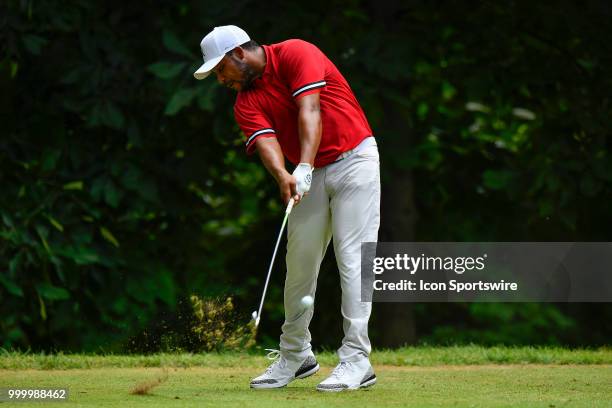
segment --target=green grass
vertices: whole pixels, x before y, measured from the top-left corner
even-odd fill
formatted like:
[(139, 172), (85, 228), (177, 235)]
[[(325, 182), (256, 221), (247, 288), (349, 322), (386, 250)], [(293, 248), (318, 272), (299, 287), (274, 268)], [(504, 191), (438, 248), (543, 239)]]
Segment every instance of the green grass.
[[(430, 406), (501, 407), (591, 407), (612, 406), (612, 366), (606, 365), (559, 366), (555, 365), (510, 365), (488, 366), (403, 367), (391, 366), (377, 366), (378, 384), (367, 390), (336, 394), (326, 394), (315, 391), (314, 387), (331, 371), (331, 367), (324, 367), (319, 374), (304, 380), (295, 381), (285, 388), (277, 390), (251, 390), (248, 386), (249, 379), (260, 373), (261, 369), (236, 367), (206, 368), (107, 368), (52, 371), (28, 370), (0, 370), (0, 384), (21, 387), (68, 387), (70, 391), (68, 406), (141, 407), (272, 407), (279, 406), (306, 407), (361, 406), (365, 407), (400, 406), (426, 407)], [(130, 390), (138, 383), (163, 377), (166, 370), (168, 379), (152, 390), (149, 395), (131, 395)], [(19, 403), (19, 407), (40, 406), (32, 403)]]
[[(336, 359), (332, 352), (317, 353), (322, 369), (318, 374), (305, 380), (299, 380), (280, 390), (251, 390), (248, 386), (249, 380), (260, 373), (269, 362), (260, 355), (231, 353), (193, 355), (189, 354), (159, 354), (147, 356), (50, 355), (0, 352), (0, 387), (67, 387), (70, 391), (69, 401), (61, 406), (106, 407), (275, 407), (279, 406), (304, 407), (405, 407), (572, 407), (612, 407), (612, 349), (570, 350), (558, 348), (488, 348), (471, 346), (437, 348), (429, 347), (404, 348), (397, 351), (375, 351), (371, 357), (379, 383), (370, 389), (336, 394), (318, 393), (314, 388), (334, 367)], [(163, 380), (146, 395), (133, 395), (129, 392), (137, 385), (151, 381)], [(18, 407), (40, 406), (40, 403), (19, 403)]]
[[(375, 350), (371, 356), (371, 363), (398, 366), (472, 365), (497, 364), (612, 364), (612, 348), (586, 349), (568, 349), (556, 347), (489, 347), (475, 346), (429, 347), (407, 347), (396, 350)], [(0, 369), (82, 369), (111, 367), (120, 368), (151, 367), (233, 367), (238, 365), (242, 367), (261, 367), (265, 352), (253, 353), (209, 353), (203, 354), (173, 353), (145, 355), (47, 354), (41, 354), (0, 351)], [(329, 351), (317, 353), (318, 360), (324, 365), (335, 365), (337, 359), (334, 352)]]

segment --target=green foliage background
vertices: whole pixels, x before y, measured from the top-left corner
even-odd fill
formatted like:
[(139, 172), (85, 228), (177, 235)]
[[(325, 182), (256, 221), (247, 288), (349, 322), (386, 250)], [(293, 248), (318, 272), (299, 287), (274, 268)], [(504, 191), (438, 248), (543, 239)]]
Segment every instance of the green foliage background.
[[(281, 213), (275, 184), (256, 159), (245, 156), (242, 138), (231, 113), (234, 95), (211, 80), (196, 82), (191, 73), (200, 65), (199, 39), (215, 25), (238, 24), (262, 44), (299, 37), (317, 44), (342, 70), (364, 107), (381, 146), (384, 189), (381, 239), (436, 241), (610, 241), (612, 192), (610, 43), (612, 10), (606, 2), (500, 3), (348, 1), (272, 2), (155, 1), (125, 2), (7, 0), (0, 7), (0, 346), (52, 350), (124, 350), (136, 340), (146, 349), (156, 349), (161, 332), (180, 329), (188, 313), (185, 302), (192, 293), (208, 296), (234, 295), (239, 309), (252, 310), (257, 303)], [(612, 313), (610, 305), (471, 304), (447, 305), (425, 304), (414, 307), (416, 340), (437, 343), (476, 342), (483, 344), (610, 344)], [(334, 347), (341, 337), (339, 314), (319, 311), (340, 309), (338, 281), (331, 256), (322, 268), (313, 333), (318, 345)], [(263, 339), (274, 342), (282, 316), (283, 265), (279, 262), (265, 309)], [(372, 328), (373, 339), (385, 336), (383, 324)], [(394, 222), (410, 215), (409, 224)]]

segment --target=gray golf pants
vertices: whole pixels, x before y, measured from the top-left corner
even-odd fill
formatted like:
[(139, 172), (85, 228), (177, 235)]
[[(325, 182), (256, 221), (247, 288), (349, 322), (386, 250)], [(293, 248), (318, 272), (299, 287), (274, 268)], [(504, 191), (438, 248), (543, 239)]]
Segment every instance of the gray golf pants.
[(288, 220), (287, 271), (284, 292), (285, 320), (280, 338), (280, 349), (282, 354), (292, 360), (301, 360), (311, 353), (311, 335), (308, 327), (314, 312), (313, 307), (305, 309), (301, 304), (302, 297), (309, 295), (315, 298), (316, 284), (320, 265), (332, 236), (338, 269), (340, 274), (342, 294), (341, 307), (344, 335), (338, 354), (340, 361), (358, 361), (369, 356), (371, 349), (368, 333), (368, 325), (372, 304), (368, 302), (361, 302), (361, 242), (377, 242), (380, 219), (380, 178), (378, 149), (373, 137), (368, 137), (356, 148), (344, 154), (343, 158), (327, 166), (314, 170), (311, 188), (309, 192), (293, 210)]

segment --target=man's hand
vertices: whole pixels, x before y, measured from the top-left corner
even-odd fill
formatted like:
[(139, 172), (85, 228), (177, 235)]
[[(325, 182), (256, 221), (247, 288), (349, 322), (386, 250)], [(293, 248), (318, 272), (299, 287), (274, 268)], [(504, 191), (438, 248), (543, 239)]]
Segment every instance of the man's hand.
[(281, 197), (286, 206), (292, 196), (297, 203), (299, 200), (300, 196), (297, 194), (296, 181), (295, 177), (288, 173), (289, 172), (284, 171), (277, 179)]
[(312, 180), (313, 167), (308, 163), (300, 163), (295, 169), (292, 175), (295, 177), (296, 189), (296, 193), (301, 197), (308, 193), (310, 189)]
[(300, 163), (291, 175), (287, 171), (280, 173), (277, 179), (282, 200), (286, 205), (292, 197), (295, 201), (296, 206), (305, 195), (309, 192), (311, 186), (313, 169), (311, 165), (307, 163)]

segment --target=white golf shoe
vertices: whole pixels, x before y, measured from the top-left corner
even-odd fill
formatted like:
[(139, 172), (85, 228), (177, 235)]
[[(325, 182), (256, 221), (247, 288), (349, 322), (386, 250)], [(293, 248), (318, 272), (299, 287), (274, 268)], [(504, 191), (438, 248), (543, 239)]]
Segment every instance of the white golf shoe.
[(336, 392), (348, 390), (354, 390), (371, 386), (376, 383), (376, 376), (368, 359), (365, 358), (357, 362), (349, 362), (345, 361), (339, 363), (328, 378), (327, 378), (317, 386), (317, 390), (327, 392)]
[(311, 354), (301, 361), (297, 362), (287, 359), (281, 355), (280, 350), (269, 349), (265, 349), (269, 352), (267, 357), (272, 360), (275, 360), (266, 370), (263, 374), (251, 380), (250, 387), (256, 389), (266, 389), (283, 387), (295, 379), (302, 379), (310, 376), (316, 373), (321, 368), (316, 360), (315, 356)]

